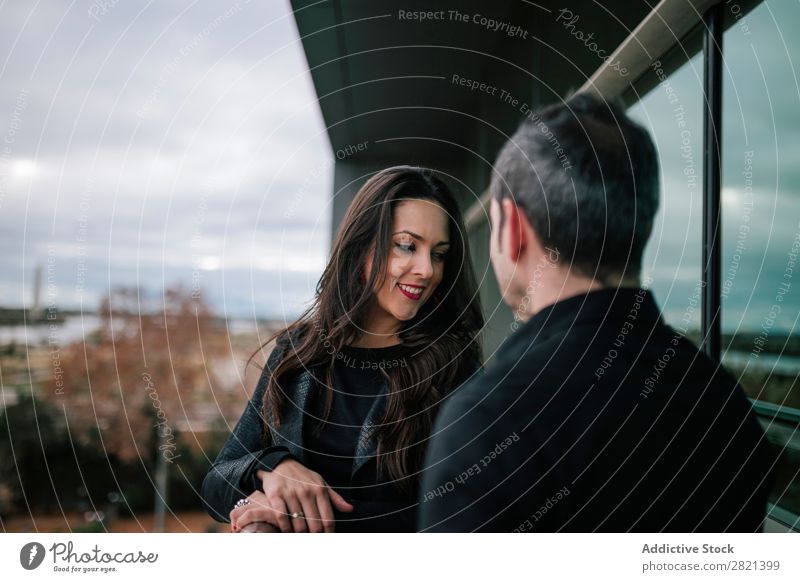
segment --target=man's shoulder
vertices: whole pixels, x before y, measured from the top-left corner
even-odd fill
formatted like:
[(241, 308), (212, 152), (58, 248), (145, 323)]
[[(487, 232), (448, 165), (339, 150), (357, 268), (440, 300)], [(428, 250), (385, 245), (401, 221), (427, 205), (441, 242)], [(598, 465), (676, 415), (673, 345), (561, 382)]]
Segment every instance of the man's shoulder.
[(483, 373), (474, 376), (451, 393), (446, 402), (441, 415), (450, 422), (459, 422), (465, 419), (475, 422), (495, 419), (511, 411), (521, 405), (527, 408), (531, 406), (531, 399), (546, 398), (542, 390), (535, 388), (555, 384), (561, 371), (551, 366), (547, 366), (546, 348), (537, 346), (513, 362), (501, 357), (486, 364)]
[(509, 446), (509, 442), (518, 442), (522, 436), (522, 429), (526, 423), (525, 416), (519, 413), (528, 406), (515, 401), (514, 394), (521, 394), (517, 386), (507, 383), (486, 383), (486, 375), (482, 375), (460, 386), (446, 401), (435, 422), (430, 460), (447, 460), (448, 467), (455, 466), (465, 468), (478, 461), (472, 458), (479, 452), (483, 455), (491, 453), (497, 444), (503, 451)]

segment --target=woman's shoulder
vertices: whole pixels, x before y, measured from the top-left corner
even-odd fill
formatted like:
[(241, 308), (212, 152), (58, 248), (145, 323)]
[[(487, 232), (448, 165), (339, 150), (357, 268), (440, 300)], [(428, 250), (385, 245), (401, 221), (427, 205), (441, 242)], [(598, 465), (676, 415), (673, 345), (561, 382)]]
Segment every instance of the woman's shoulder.
[(267, 360), (266, 367), (271, 372), (292, 349), (296, 349), (303, 337), (304, 330), (297, 328), (287, 328), (280, 332), (276, 336), (273, 348)]

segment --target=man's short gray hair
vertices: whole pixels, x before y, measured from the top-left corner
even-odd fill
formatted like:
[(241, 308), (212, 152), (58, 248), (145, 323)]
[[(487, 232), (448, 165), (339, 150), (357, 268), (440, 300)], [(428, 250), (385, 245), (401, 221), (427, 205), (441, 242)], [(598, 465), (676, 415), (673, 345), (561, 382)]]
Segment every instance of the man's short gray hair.
[[(648, 132), (628, 117), (620, 107), (587, 94), (577, 94), (566, 101), (530, 115), (500, 151), (490, 187), (492, 195), (500, 201), (507, 196), (525, 213), (543, 245), (557, 251), (559, 261), (578, 273), (603, 281), (616, 277), (638, 277), (644, 248), (650, 235), (657, 210), (659, 173), (656, 149)], [(500, 228), (504, 228), (504, 217), (501, 213)]]

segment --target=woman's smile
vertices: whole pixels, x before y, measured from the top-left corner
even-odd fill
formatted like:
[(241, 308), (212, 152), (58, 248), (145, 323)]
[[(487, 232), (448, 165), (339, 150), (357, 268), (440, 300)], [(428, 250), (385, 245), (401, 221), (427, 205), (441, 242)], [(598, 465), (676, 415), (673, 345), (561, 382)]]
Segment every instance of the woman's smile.
[(424, 286), (406, 284), (398, 283), (397, 287), (401, 293), (410, 299), (415, 301), (419, 301), (425, 288)]

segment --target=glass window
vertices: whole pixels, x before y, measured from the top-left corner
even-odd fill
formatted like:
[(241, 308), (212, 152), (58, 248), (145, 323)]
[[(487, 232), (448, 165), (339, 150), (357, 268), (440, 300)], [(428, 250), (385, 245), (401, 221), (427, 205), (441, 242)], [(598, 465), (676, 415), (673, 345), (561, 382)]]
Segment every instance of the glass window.
[(703, 148), (702, 103), (703, 79), (702, 54), (698, 53), (688, 62), (684, 51), (682, 65), (672, 72), (666, 62), (656, 61), (645, 74), (639, 86), (655, 86), (629, 108), (629, 114), (651, 132), (658, 151), (661, 171), (661, 190), (660, 207), (643, 260), (642, 271), (643, 283), (653, 291), (668, 323), (698, 343), (702, 300), (701, 273), (702, 196), (702, 156)]
[(729, 26), (723, 38), (725, 67), (723, 93), (722, 228), (722, 362), (739, 380), (750, 397), (758, 401), (764, 424), (780, 458), (773, 502), (800, 515), (800, 484), (796, 478), (800, 462), (800, 446), (796, 410), (800, 408), (800, 388), (797, 383), (800, 366), (800, 335), (797, 328), (800, 315), (800, 112), (800, 36), (796, 35), (800, 19), (800, 5), (796, 2), (763, 2), (747, 13), (732, 3), (725, 8)]

